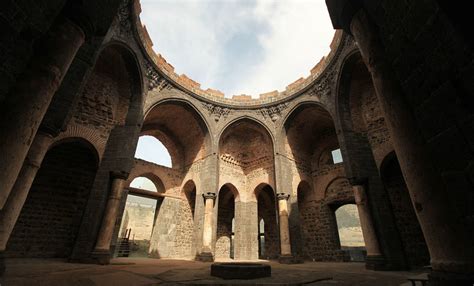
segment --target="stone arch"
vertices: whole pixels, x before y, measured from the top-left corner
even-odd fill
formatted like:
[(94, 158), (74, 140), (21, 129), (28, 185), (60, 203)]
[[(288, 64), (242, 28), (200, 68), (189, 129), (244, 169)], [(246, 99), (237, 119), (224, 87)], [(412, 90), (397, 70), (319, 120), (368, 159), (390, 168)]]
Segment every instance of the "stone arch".
[(284, 121), (281, 131), (285, 143), (282, 150), (288, 159), (286, 163), (298, 172), (300, 176), (299, 180), (311, 180), (311, 173), (322, 169), (326, 167), (325, 165), (320, 166), (320, 159), (323, 153), (328, 149), (337, 149), (339, 145), (333, 118), (327, 109), (318, 102), (305, 101), (296, 105), (288, 114)]
[(100, 167), (95, 178), (91, 195), (99, 199), (89, 201), (86, 216), (99, 218), (93, 223), (83, 224), (73, 251), (72, 258), (77, 260), (88, 259), (91, 255), (90, 250), (94, 248), (95, 239), (91, 238), (98, 235), (101, 224), (101, 219), (104, 215), (105, 205), (112, 181), (126, 176), (130, 173), (133, 166), (134, 154), (138, 140), (138, 136), (143, 117), (143, 105), (145, 92), (143, 88), (143, 79), (139, 62), (134, 51), (125, 44), (113, 41), (103, 47), (96, 61), (92, 72), (86, 81), (71, 124), (78, 124), (102, 133), (107, 138)]
[(329, 182), (326, 188), (325, 193), (324, 199), (326, 203), (335, 205), (336, 208), (341, 205), (349, 203), (355, 203), (354, 195), (352, 189), (352, 187), (348, 179), (344, 177), (336, 177)]
[(366, 190), (376, 235), (379, 242), (384, 262), (391, 269), (406, 268), (407, 263), (403, 251), (399, 233), (395, 226), (395, 218), (392, 212), (388, 211), (391, 207), (389, 197), (383, 186), (378, 170), (377, 165), (381, 160), (381, 154), (385, 153), (387, 149), (391, 149), (390, 136), (384, 122), (383, 113), (377, 99), (371, 76), (358, 50), (353, 50), (342, 60), (336, 88), (336, 124), (339, 141), (345, 143), (341, 145), (341, 152), (344, 159), (344, 167), (348, 178), (353, 185), (362, 185)]
[(400, 234), (404, 252), (410, 267), (414, 268), (429, 264), (430, 258), (429, 252), (424, 238), (423, 233), (417, 218), (413, 204), (410, 197), (409, 192), (401, 171), (396, 154), (393, 150), (383, 159), (380, 168), (380, 174), (391, 203), (391, 208), (395, 217), (396, 226)]
[[(144, 94), (142, 74), (139, 62), (136, 55), (132, 49), (122, 42), (112, 41), (102, 47), (91, 74), (85, 83), (81, 98), (78, 103), (74, 117), (76, 124), (102, 126), (112, 128), (116, 125), (126, 125), (131, 126), (141, 124), (142, 118)], [(100, 106), (100, 110), (96, 109)]]
[[(240, 194), (238, 189), (231, 183), (223, 183), (219, 189), (220, 190), (221, 190), (225, 187), (229, 189), (233, 195), (234, 197), (234, 201), (236, 202), (240, 201)], [(220, 194), (220, 191), (219, 192)]]
[(166, 191), (165, 185), (159, 176), (155, 174), (150, 172), (146, 172), (139, 175), (136, 175), (132, 177), (129, 177), (125, 183), (126, 186), (130, 186), (131, 183), (136, 179), (142, 177), (149, 179), (155, 186), (156, 188), (158, 193), (165, 193)]
[(193, 221), (194, 220), (194, 216), (196, 200), (196, 195), (197, 191), (196, 189), (196, 185), (193, 180), (188, 180), (183, 186), (182, 188), (182, 192), (186, 198), (189, 206), (189, 210), (192, 216)]
[(195, 106), (190, 101), (179, 99), (165, 99), (156, 103), (147, 110), (146, 113), (141, 134), (153, 136), (162, 142), (169, 152), (171, 156), (173, 168), (178, 169), (183, 168), (187, 168), (196, 161), (206, 156), (212, 149), (212, 144), (211, 140), (212, 136), (209, 126), (205, 118)]
[(255, 120), (250, 118), (244, 117), (230, 122), (222, 131), (219, 138), (219, 182), (231, 182), (236, 185), (240, 192), (240, 200), (243, 201), (255, 200), (255, 198), (253, 186), (257, 185), (262, 182), (274, 185), (274, 148), (272, 135), (266, 127)]
[(227, 123), (220, 131), (217, 135), (218, 141), (219, 142), (221, 142), (222, 135), (233, 125), (239, 122), (244, 121), (252, 122), (257, 125), (265, 129), (271, 139), (272, 146), (275, 146), (275, 138), (272, 132), (266, 124), (262, 121), (256, 118), (245, 115), (235, 118)]
[(334, 211), (337, 225), (339, 246), (343, 254), (344, 260), (354, 261), (358, 261), (360, 262), (365, 261), (366, 252), (365, 247), (365, 241), (363, 236), (361, 222), (359, 216), (358, 209), (355, 203), (346, 203), (338, 206)]
[(103, 51), (112, 47), (121, 53), (125, 63), (127, 69), (131, 78), (131, 90), (132, 96), (129, 107), (127, 115), (125, 125), (137, 125), (141, 124), (143, 116), (143, 107), (146, 90), (144, 87), (144, 79), (143, 74), (141, 68), (140, 61), (137, 56), (134, 50), (127, 44), (123, 42), (114, 40), (103, 46), (102, 51)]
[(87, 141), (81, 138), (66, 138), (51, 145), (47, 152), (35, 178), (9, 240), (6, 251), (6, 257), (70, 258), (73, 250), (90, 196), (93, 182), (97, 171), (99, 159), (96, 149)]

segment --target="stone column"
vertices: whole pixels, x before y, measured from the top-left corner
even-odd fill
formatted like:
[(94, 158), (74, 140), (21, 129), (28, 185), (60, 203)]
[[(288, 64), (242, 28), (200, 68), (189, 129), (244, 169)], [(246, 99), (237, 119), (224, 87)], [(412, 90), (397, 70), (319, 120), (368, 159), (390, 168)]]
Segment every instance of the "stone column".
[(359, 47), (362, 57), (370, 72), (378, 99), (381, 104), (399, 162), (421, 227), (430, 253), (433, 272), (430, 279), (433, 279), (432, 285), (464, 285), (474, 280), (474, 245), (469, 232), (465, 225), (465, 220), (459, 216), (457, 212), (451, 208), (450, 197), (456, 195), (448, 191), (439, 173), (435, 168), (433, 161), (419, 130), (409, 104), (405, 101), (400, 83), (394, 77), (390, 64), (386, 63), (384, 47), (378, 35), (378, 31), (364, 10), (360, 8), (350, 21), (350, 30)]
[(281, 254), (279, 258), (279, 262), (286, 264), (293, 263), (294, 259), (292, 255), (291, 248), (289, 226), (288, 199), (291, 195), (283, 193), (277, 193), (278, 204), (279, 218), (280, 240)]
[(355, 200), (357, 207), (359, 215), (365, 246), (367, 252), (366, 263), (366, 268), (369, 269), (376, 270), (383, 269), (384, 263), (384, 259), (382, 254), (380, 248), (377, 236), (375, 232), (374, 225), (369, 207), (367, 200), (365, 189), (364, 185), (356, 185), (352, 187), (354, 192)]
[(85, 40), (85, 34), (81, 28), (66, 18), (62, 17), (54, 23), (46, 36), (42, 38), (32, 61), (25, 71), (19, 78), (16, 84), (12, 89), (5, 102), (5, 106), (0, 118), (0, 157), (3, 161), (0, 165), (0, 209), (3, 208), (22, 166), (33, 139), (53, 97), (77, 52)]
[(8, 198), (3, 208), (0, 212), (0, 277), (4, 270), (3, 254), (13, 229), (20, 214), (38, 170), (53, 139), (51, 135), (41, 132), (39, 132), (36, 136), (30, 148), (21, 170), (12, 190), (11, 194)]
[(109, 264), (112, 255), (110, 252), (110, 246), (112, 239), (120, 203), (124, 187), (124, 183), (126, 178), (117, 174), (113, 174), (112, 185), (103, 217), (101, 226), (93, 253), (92, 254), (93, 259), (97, 261), (100, 264)]
[(213, 215), (214, 201), (216, 197), (216, 193), (208, 192), (202, 195), (205, 200), (205, 207), (203, 227), (203, 243), (201, 252), (198, 257), (198, 261), (210, 262), (214, 261), (214, 259), (211, 248), (213, 232), (212, 221)]

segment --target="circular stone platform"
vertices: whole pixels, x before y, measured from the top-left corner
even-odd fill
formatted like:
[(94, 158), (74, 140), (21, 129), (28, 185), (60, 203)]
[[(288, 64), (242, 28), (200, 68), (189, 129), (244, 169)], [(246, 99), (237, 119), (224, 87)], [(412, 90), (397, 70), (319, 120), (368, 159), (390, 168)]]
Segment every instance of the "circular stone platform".
[(219, 277), (225, 279), (253, 279), (267, 277), (271, 277), (271, 266), (269, 265), (257, 263), (245, 263), (231, 262), (229, 263), (213, 263), (211, 266), (211, 276)]

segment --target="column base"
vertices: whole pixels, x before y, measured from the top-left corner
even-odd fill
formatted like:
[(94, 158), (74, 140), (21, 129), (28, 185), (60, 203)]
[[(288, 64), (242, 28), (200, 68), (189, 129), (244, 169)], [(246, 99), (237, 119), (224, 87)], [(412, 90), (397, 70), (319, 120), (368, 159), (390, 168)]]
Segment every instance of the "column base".
[(365, 265), (366, 269), (371, 270), (377, 271), (384, 270), (386, 269), (386, 265), (384, 257), (381, 255), (370, 255), (366, 257), (365, 261)]
[(111, 256), (110, 251), (106, 250), (94, 250), (91, 255), (91, 258), (93, 262), (101, 265), (106, 265), (110, 264)]
[(196, 258), (197, 261), (206, 262), (214, 262), (214, 257), (212, 253), (210, 252), (201, 252)]
[(300, 264), (304, 263), (303, 259), (301, 258), (290, 255), (280, 255), (278, 259), (279, 263), (282, 264)]
[(428, 286), (449, 286), (453, 285), (460, 286), (470, 286), (474, 285), (474, 274), (463, 274), (447, 272), (437, 271), (433, 270), (428, 276)]

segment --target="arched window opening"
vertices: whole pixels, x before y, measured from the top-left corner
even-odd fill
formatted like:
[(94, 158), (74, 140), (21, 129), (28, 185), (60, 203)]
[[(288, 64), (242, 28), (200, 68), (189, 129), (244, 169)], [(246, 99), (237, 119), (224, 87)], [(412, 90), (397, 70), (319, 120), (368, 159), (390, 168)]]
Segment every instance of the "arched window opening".
[(157, 164), (163, 166), (171, 168), (172, 166), (172, 162), (170, 154), (165, 146), (156, 138), (152, 136), (141, 136), (138, 141), (137, 150), (136, 148), (135, 158), (140, 159)]
[(347, 252), (350, 257), (350, 261), (364, 261), (365, 251), (365, 244), (358, 212), (356, 204), (347, 204), (338, 208), (335, 213), (336, 217), (337, 224), (340, 243), (341, 249)]
[[(119, 232), (119, 239), (117, 249), (117, 256), (122, 257), (148, 257), (148, 253), (157, 207), (157, 199), (139, 196), (140, 195), (129, 194), (127, 197), (123, 213), (121, 226)], [(156, 185), (149, 179), (144, 177), (137, 177), (130, 183), (130, 187), (154, 192), (158, 192)]]

